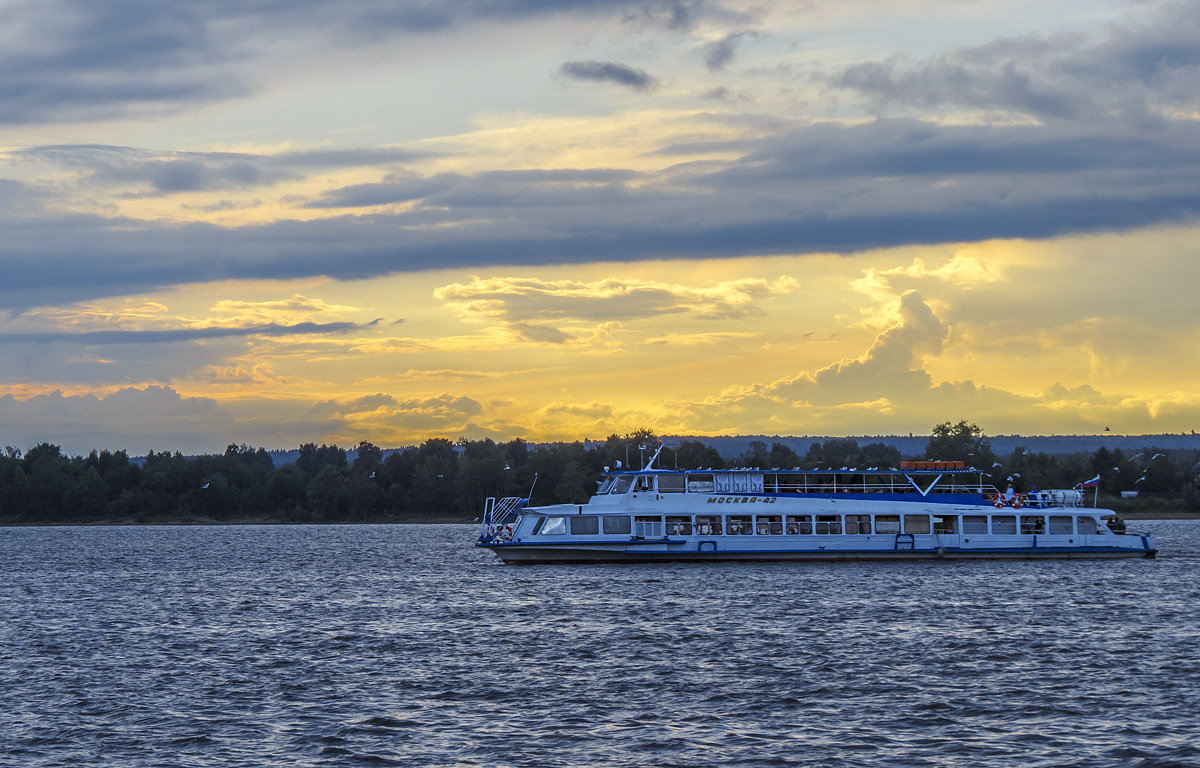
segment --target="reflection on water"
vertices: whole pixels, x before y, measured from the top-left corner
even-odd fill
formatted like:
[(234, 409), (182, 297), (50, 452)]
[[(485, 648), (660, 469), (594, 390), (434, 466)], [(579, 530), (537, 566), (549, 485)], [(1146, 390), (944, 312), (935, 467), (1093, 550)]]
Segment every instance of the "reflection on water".
[(0, 723), (0, 766), (450, 765), (513, 766), (780, 765), (857, 766), (1159, 766), (1200, 764), (1200, 658), (1194, 644), (1200, 622), (1200, 522), (1154, 521), (1130, 524), (1156, 534), (1160, 559), (1122, 561), (616, 565), (507, 567), (472, 545), (472, 526), (0, 528)]

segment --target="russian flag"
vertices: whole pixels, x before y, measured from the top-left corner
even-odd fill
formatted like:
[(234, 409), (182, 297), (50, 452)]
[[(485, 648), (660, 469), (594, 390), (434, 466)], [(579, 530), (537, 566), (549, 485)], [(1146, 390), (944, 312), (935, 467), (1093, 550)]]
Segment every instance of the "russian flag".
[(1097, 487), (1100, 483), (1100, 476), (1098, 473), (1095, 477), (1083, 483), (1083, 487)]

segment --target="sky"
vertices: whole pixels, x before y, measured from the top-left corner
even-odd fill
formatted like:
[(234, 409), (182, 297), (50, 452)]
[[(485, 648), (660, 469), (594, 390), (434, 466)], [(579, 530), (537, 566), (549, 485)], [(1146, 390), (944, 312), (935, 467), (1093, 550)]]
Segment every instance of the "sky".
[(853, 435), (926, 433), (937, 423), (967, 419), (991, 434), (1188, 432), (1200, 423), (1200, 2), (1169, 0), (847, 0), (776, 4), (735, 0), (59, 0), (0, 0), (0, 446), (51, 442), (76, 455), (94, 449), (220, 451), (230, 443), (286, 449), (306, 442), (408, 446), (430, 438), (582, 440), (647, 427), (661, 434)]

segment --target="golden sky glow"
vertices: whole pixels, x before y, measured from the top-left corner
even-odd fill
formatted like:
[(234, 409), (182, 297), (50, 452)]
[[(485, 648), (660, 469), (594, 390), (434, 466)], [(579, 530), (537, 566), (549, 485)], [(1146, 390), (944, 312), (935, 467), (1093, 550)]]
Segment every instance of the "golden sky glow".
[[(167, 3), (156, 21), (129, 17), (117, 2), (66, 0), (37, 19), (5, 61), (11, 88), (0, 88), (0, 340), (0, 445), (50, 440), (75, 453), (97, 448), (219, 450), (231, 442), (286, 448), (307, 441), (407, 445), (435, 436), (546, 440), (596, 438), (644, 426), (674, 434), (862, 434), (926, 432), (935, 422), (966, 417), (991, 433), (1186, 432), (1200, 424), (1200, 242), (1196, 198), (1199, 17), (1195, 4), (859, 2), (777, 7), (737, 3), (535, 3), (483, 13), (476, 4), (448, 2), (419, 22), (362, 0), (278, 16), (217, 2), (205, 19)], [(131, 30), (82, 57), (96, 27)], [(144, 51), (152, 21), (175, 31)]]

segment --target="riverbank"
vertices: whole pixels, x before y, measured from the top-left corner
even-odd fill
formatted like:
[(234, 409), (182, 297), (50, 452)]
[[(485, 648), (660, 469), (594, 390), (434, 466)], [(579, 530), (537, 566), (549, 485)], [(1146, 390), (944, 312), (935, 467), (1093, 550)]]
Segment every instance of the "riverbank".
[[(175, 518), (138, 519), (126, 518), (90, 521), (0, 521), (0, 527), (69, 526), (101, 527), (106, 526), (249, 526), (292, 525), (368, 525), (393, 524), (478, 524), (478, 517), (469, 515), (457, 516), (440, 516), (407, 517), (402, 519), (360, 520), (301, 521), (251, 517), (222, 520), (195, 516), (186, 516)], [(1200, 520), (1200, 512), (1194, 512), (1167, 509), (1163, 510), (1134, 510), (1117, 512), (1118, 516), (1127, 520)]]
[(261, 526), (284, 525), (369, 525), (392, 524), (474, 524), (478, 522), (478, 516), (444, 516), (408, 517), (401, 519), (304, 521), (267, 518), (241, 518), (220, 520), (213, 518), (189, 516), (176, 518), (137, 519), (132, 518), (80, 521), (0, 521), (0, 527), (64, 527), (73, 526), (94, 527), (117, 526)]

